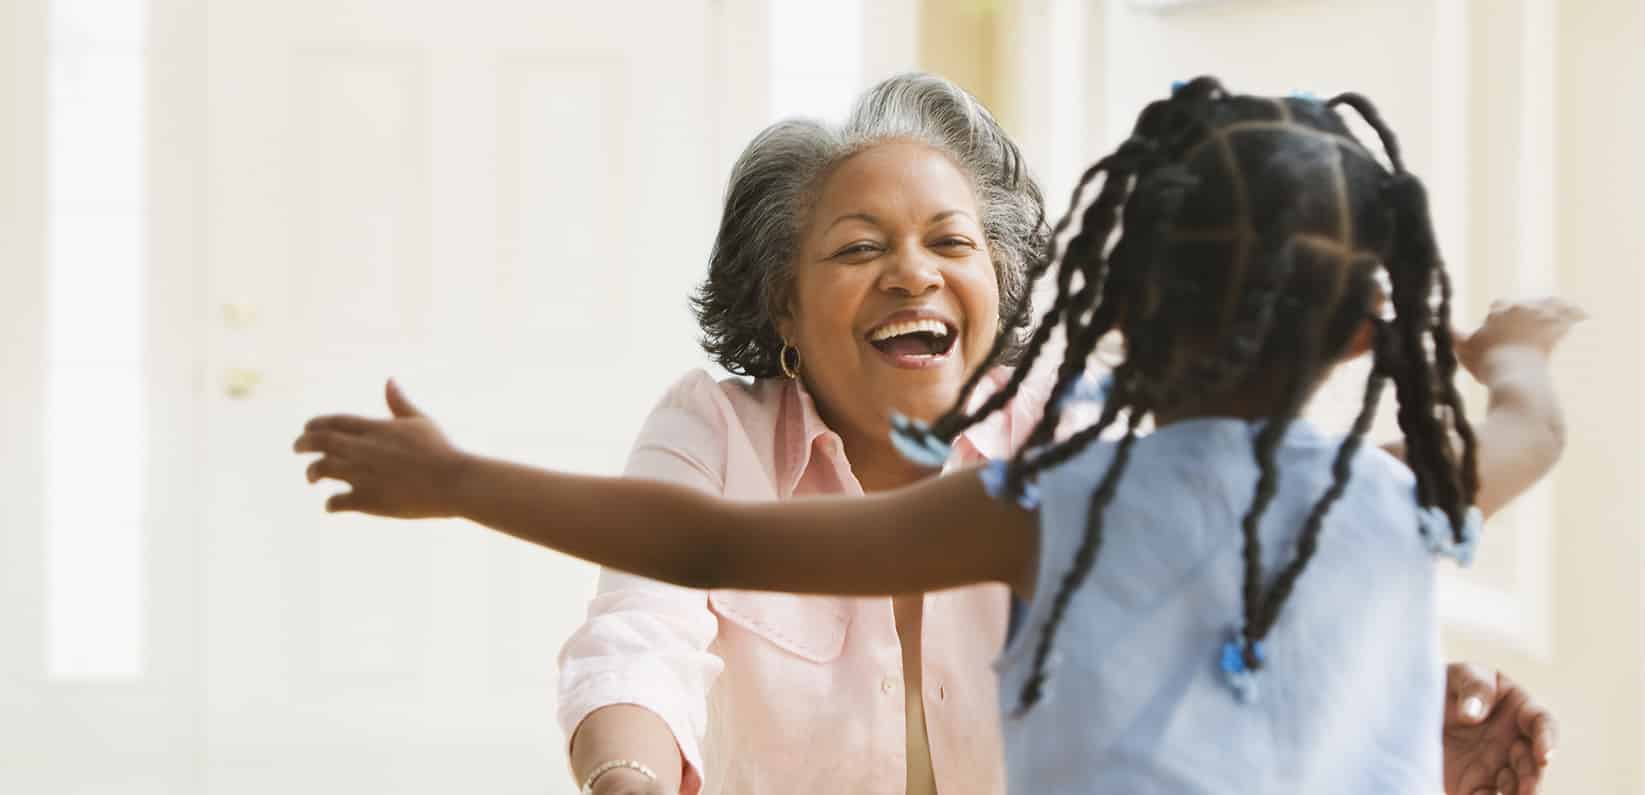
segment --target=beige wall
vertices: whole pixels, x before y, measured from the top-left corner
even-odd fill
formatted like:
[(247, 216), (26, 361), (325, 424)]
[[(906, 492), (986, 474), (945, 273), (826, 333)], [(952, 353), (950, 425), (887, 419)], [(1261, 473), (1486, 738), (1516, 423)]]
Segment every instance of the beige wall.
[[(1069, 174), (1116, 144), (1142, 101), (1165, 94), (1172, 80), (1204, 72), (1220, 74), (1238, 91), (1361, 90), (1375, 98), (1400, 134), (1413, 168), (1428, 179), (1447, 255), (1467, 294), (1464, 320), (1477, 320), (1492, 297), (1559, 293), (1584, 305), (1594, 317), (1570, 337), (1556, 365), (1572, 430), (1567, 454), (1551, 482), (1493, 525), (1479, 564), (1467, 572), (1446, 572), (1447, 646), (1452, 656), (1495, 666), (1526, 683), (1562, 719), (1563, 739), (1546, 793), (1639, 793), (1645, 790), (1645, 607), (1639, 539), (1645, 482), (1642, 362), (1645, 243), (1645, 82), (1645, 4), (1636, 0), (1478, 0), (1472, 3), (1400, 0), (1371, 4), (1341, 0), (1245, 0), (1161, 15), (1138, 12), (1118, 1), (1010, 0), (953, 3), (925, 0), (921, 18), (921, 67), (950, 75), (982, 97), (1011, 129), (1048, 187), (1055, 212)], [(1075, 36), (1064, 29), (1071, 7), (1083, 20)], [(1084, 67), (1077, 76), (1056, 67), (1072, 58)], [(1063, 107), (1072, 96), (1085, 104), (1075, 115)]]
[[(38, 197), (43, 194), (46, 179), (43, 155), (47, 76), (43, 58), (46, 17), (43, 6), (28, 2), (0, 3), (0, 384), (0, 435), (6, 452), (0, 456), (0, 482), (9, 485), (8, 499), (0, 500), (0, 528), (38, 526), (43, 513), (44, 484), (38, 463), (44, 444), (39, 399), (44, 390), (41, 330), (44, 314), (45, 278), (35, 265), (43, 260), (45, 248), (45, 219)], [(4, 595), (29, 593), (44, 579), (39, 565), (44, 545), (32, 534), (0, 533), (0, 637), (11, 639), (0, 659), (0, 705), (25, 703), (21, 684), (41, 650), (30, 604)], [(7, 739), (0, 726), (0, 741)]]
[(1640, 537), (1645, 470), (1640, 462), (1642, 388), (1640, 343), (1645, 337), (1639, 303), (1645, 291), (1640, 272), (1645, 250), (1638, 231), (1645, 204), (1638, 188), (1645, 176), (1645, 93), (1631, 77), (1645, 71), (1645, 24), (1639, 3), (1588, 0), (1557, 4), (1555, 242), (1559, 291), (1590, 309), (1594, 317), (1573, 339), (1557, 365), (1571, 430), (1569, 449), (1555, 477), (1552, 617), (1552, 654), (1545, 660), (1466, 633), (1451, 633), (1454, 654), (1496, 664), (1529, 684), (1538, 697), (1556, 706), (1565, 733), (1549, 792), (1640, 792), (1645, 786), (1645, 699)]
[(921, 0), (919, 7), (919, 69), (944, 75), (964, 87), (991, 108), (995, 108), (999, 96), (998, 73), (994, 61), (1002, 4), (996, 0)]

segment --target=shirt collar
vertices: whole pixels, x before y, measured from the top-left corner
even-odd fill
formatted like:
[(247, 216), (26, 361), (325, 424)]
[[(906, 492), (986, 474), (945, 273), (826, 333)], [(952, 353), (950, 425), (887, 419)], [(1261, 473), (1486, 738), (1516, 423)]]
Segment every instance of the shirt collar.
[[(778, 493), (783, 499), (791, 496), (808, 469), (818, 457), (832, 458), (843, 470), (849, 470), (849, 462), (845, 459), (842, 440), (820, 417), (813, 398), (798, 379), (782, 379), (778, 429), (776, 470)], [(961, 433), (954, 443), (955, 452), (945, 470), (955, 466), (1010, 456), (1017, 442), (1029, 432), (1038, 414), (1017, 409), (1017, 404), (1032, 403), (1037, 394), (1035, 390), (1023, 389), (1018, 400)], [(987, 397), (1009, 377), (1009, 371), (1001, 370), (984, 379), (972, 396), (967, 410), (975, 411)]]

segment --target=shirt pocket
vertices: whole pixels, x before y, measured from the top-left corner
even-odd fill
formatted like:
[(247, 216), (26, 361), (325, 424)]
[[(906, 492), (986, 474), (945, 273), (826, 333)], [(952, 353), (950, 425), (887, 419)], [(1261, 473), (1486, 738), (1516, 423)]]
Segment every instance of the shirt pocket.
[(830, 597), (742, 591), (711, 591), (709, 602), (715, 613), (728, 622), (791, 654), (815, 663), (827, 663), (836, 660), (842, 653), (851, 613), (843, 599)]

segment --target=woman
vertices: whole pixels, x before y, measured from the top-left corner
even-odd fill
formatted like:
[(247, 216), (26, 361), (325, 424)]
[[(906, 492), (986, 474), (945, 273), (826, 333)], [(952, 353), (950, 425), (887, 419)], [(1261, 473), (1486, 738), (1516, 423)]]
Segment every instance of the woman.
[[(957, 88), (934, 77), (892, 79), (866, 96), (841, 132), (804, 122), (779, 123), (754, 140), (733, 172), (709, 280), (696, 300), (707, 346), (729, 370), (757, 377), (752, 387), (691, 374), (673, 388), (643, 429), (627, 472), (690, 484), (731, 497), (764, 498), (885, 489), (912, 482), (922, 474), (887, 444), (886, 410), (931, 417), (947, 408), (967, 374), (1001, 335), (1014, 335), (1025, 297), (1025, 270), (1043, 246), (1040, 195), (1017, 167), (1014, 147), (984, 110)], [(682, 591), (606, 571), (584, 627), (566, 645), (561, 661), (561, 714), (580, 779), (612, 759), (633, 759), (658, 769), (666, 789), (708, 786), (722, 792), (902, 792), (922, 792), (1002, 789), (989, 662), (1001, 646), (1006, 618), (1005, 591), (997, 587), (875, 601)], [(965, 460), (1004, 455), (1035, 419), (1026, 411), (968, 435), (960, 445)], [(899, 644), (899, 637), (922, 637), (925, 644)]]
[[(752, 385), (691, 372), (667, 393), (642, 430), (626, 470), (629, 475), (673, 481), (731, 497), (761, 499), (881, 490), (906, 485), (922, 475), (890, 446), (887, 416), (935, 417), (949, 406), (970, 370), (997, 340), (1013, 345), (1026, 321), (1025, 273), (1043, 256), (1042, 200), (1010, 140), (983, 107), (952, 83), (926, 74), (892, 78), (866, 93), (841, 129), (792, 120), (772, 126), (752, 142), (733, 170), (707, 280), (695, 301), (707, 351), (731, 372), (754, 377)], [(605, 570), (585, 623), (566, 644), (560, 659), (559, 715), (579, 784), (597, 794), (640, 793), (1003, 793), (992, 661), (1000, 650), (1008, 614), (1004, 587), (984, 586), (886, 600), (690, 591)], [(1534, 791), (1540, 773), (1529, 752), (1532, 740), (1551, 743), (1552, 720), (1510, 683), (1472, 667), (1452, 666), (1445, 738), (1448, 788)], [(1044, 396), (1029, 382), (1004, 414), (959, 439), (950, 467), (1005, 455), (1031, 427)]]

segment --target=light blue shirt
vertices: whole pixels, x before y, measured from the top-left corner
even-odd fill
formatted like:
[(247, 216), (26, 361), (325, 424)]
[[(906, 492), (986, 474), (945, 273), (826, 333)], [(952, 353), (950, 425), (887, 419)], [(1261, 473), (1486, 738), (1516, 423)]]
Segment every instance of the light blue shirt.
[[(1055, 642), (1045, 695), (1026, 715), (1014, 716), (1054, 597), (1083, 536), (1091, 494), (1113, 457), (1117, 444), (1103, 440), (1040, 479), (1040, 556), (1036, 592), (998, 663), (1010, 792), (1017, 795), (1251, 793), (1426, 793), (1440, 791), (1443, 673), (1435, 612), (1435, 563), (1419, 531), (1413, 476), (1401, 461), (1369, 445), (1355, 457), (1348, 488), (1326, 517), (1315, 556), (1304, 571), (1267, 639), (1257, 699), (1240, 704), (1219, 668), (1220, 648), (1241, 621), (1242, 545), (1240, 522), (1251, 502), (1259, 471), (1252, 452), (1253, 424), (1229, 418), (1176, 422), (1138, 440), (1103, 522), (1106, 527), (1095, 566), (1070, 603)], [(1299, 421), (1277, 449), (1279, 488), (1261, 523), (1265, 585), (1292, 556), (1304, 519), (1331, 482), (1330, 468), (1340, 442)]]

